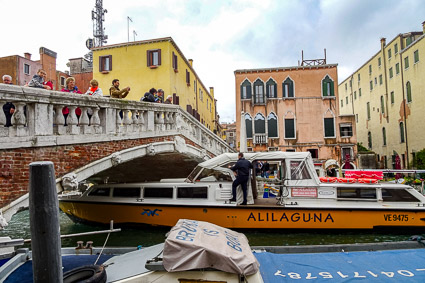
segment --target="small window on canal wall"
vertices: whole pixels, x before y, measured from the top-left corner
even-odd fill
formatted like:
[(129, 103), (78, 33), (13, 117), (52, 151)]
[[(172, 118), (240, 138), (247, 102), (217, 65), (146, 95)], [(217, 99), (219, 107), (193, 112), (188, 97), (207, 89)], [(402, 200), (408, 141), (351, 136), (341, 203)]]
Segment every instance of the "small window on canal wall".
[(180, 198), (186, 198), (207, 199), (208, 197), (208, 192), (207, 187), (180, 187), (178, 188), (177, 197)]
[(382, 189), (382, 195), (383, 201), (393, 202), (397, 201), (398, 202), (420, 202), (418, 199), (405, 190), (403, 189)]
[(144, 198), (172, 198), (173, 196), (173, 189), (172, 187), (168, 188), (158, 187), (145, 187), (144, 190)]
[(96, 189), (95, 189), (89, 193), (89, 196), (109, 196), (110, 194), (110, 188), (98, 188)]
[(140, 196), (140, 187), (121, 187), (117, 188), (114, 188), (113, 193), (113, 197), (130, 197), (139, 198)]

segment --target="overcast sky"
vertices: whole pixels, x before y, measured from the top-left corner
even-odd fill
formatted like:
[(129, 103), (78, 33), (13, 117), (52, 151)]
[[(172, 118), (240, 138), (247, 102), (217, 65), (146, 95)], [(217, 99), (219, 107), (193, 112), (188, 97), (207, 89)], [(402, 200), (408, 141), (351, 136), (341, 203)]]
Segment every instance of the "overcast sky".
[[(171, 36), (188, 59), (194, 59), (194, 68), (206, 87), (214, 86), (221, 122), (232, 122), (235, 118), (235, 92), (234, 71), (238, 69), (296, 66), (301, 58), (301, 50), (304, 50), (304, 59), (323, 58), (325, 47), (327, 52), (327, 63), (337, 63), (340, 83), (380, 49), (380, 37), (386, 37), (388, 42), (400, 33), (412, 31), (422, 31), (422, 23), (425, 19), (425, 0), (324, 0), (320, 1), (308, 0), (160, 0), (103, 0), (103, 7), (108, 10), (104, 21), (105, 32), (109, 38), (107, 44), (126, 42), (128, 37), (127, 16), (131, 16), (130, 29), (130, 40), (134, 41), (133, 30), (137, 33), (136, 40), (141, 40)], [(1, 13), (0, 24), (2, 31), (0, 42), (0, 56), (21, 55), (28, 52), (33, 54), (32, 60), (39, 60), (38, 49), (42, 46), (57, 52), (57, 70), (67, 70), (66, 64), (70, 58), (81, 57), (88, 52), (84, 42), (93, 35), (93, 23), (91, 19), (91, 12), (95, 5), (96, 0), (78, 0), (70, 1), (46, 0), (35, 1), (23, 0), (0, 0)], [(124, 82), (126, 78), (119, 78)]]

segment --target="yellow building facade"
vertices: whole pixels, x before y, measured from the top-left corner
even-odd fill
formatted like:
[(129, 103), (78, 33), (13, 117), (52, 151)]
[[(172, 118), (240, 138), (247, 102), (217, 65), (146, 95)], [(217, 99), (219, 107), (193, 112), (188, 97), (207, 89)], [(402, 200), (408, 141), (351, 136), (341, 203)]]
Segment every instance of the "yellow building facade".
[(216, 105), (214, 99), (214, 91), (212, 87), (208, 90), (197, 75), (193, 67), (193, 60), (186, 58), (171, 37), (139, 41), (103, 46), (92, 49), (93, 53), (93, 78), (99, 81), (99, 86), (103, 91), (104, 95), (108, 95), (113, 79), (120, 79), (120, 89), (130, 86), (131, 90), (126, 99), (139, 101), (151, 88), (164, 89), (164, 101), (168, 95), (173, 95), (173, 103), (179, 105), (195, 117), (210, 130), (215, 130)]
[(425, 103), (425, 66), (424, 62), (425, 50), (425, 21), (422, 25), (423, 31), (400, 34), (387, 44), (385, 38), (381, 38), (381, 49), (359, 68), (339, 85), (340, 103), (341, 114), (355, 114), (356, 118), (357, 140), (364, 146), (377, 154), (380, 167), (397, 169), (409, 168), (416, 152), (425, 148), (425, 121), (423, 107)]

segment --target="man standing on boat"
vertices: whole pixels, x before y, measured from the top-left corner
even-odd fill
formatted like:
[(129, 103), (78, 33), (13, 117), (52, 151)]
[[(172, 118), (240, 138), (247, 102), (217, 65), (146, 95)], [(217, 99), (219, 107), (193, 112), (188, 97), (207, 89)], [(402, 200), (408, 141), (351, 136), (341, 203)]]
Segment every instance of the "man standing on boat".
[(236, 188), (240, 185), (241, 185), (243, 193), (243, 201), (240, 205), (246, 205), (247, 203), (247, 183), (249, 179), (249, 173), (253, 166), (249, 161), (245, 159), (243, 153), (239, 153), (238, 158), (239, 158), (235, 165), (232, 167), (230, 167), (231, 170), (236, 172), (237, 174), (236, 178), (233, 182), (232, 187), (232, 193), (233, 197), (229, 200), (235, 202), (236, 200)]

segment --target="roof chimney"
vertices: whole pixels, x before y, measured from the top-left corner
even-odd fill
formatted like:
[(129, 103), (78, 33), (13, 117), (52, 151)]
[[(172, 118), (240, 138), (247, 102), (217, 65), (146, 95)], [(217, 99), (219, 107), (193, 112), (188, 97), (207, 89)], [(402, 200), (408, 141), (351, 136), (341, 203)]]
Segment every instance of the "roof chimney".
[(423, 34), (425, 34), (425, 20), (422, 24), (423, 30)]
[(190, 66), (193, 67), (193, 59), (188, 59)]
[(213, 98), (214, 96), (214, 87), (210, 87), (210, 94)]
[(25, 54), (24, 52), (24, 57), (29, 60), (31, 60), (31, 53), (26, 52)]
[(381, 43), (381, 50), (382, 48), (383, 50), (386, 45), (386, 38), (382, 38), (380, 39)]

